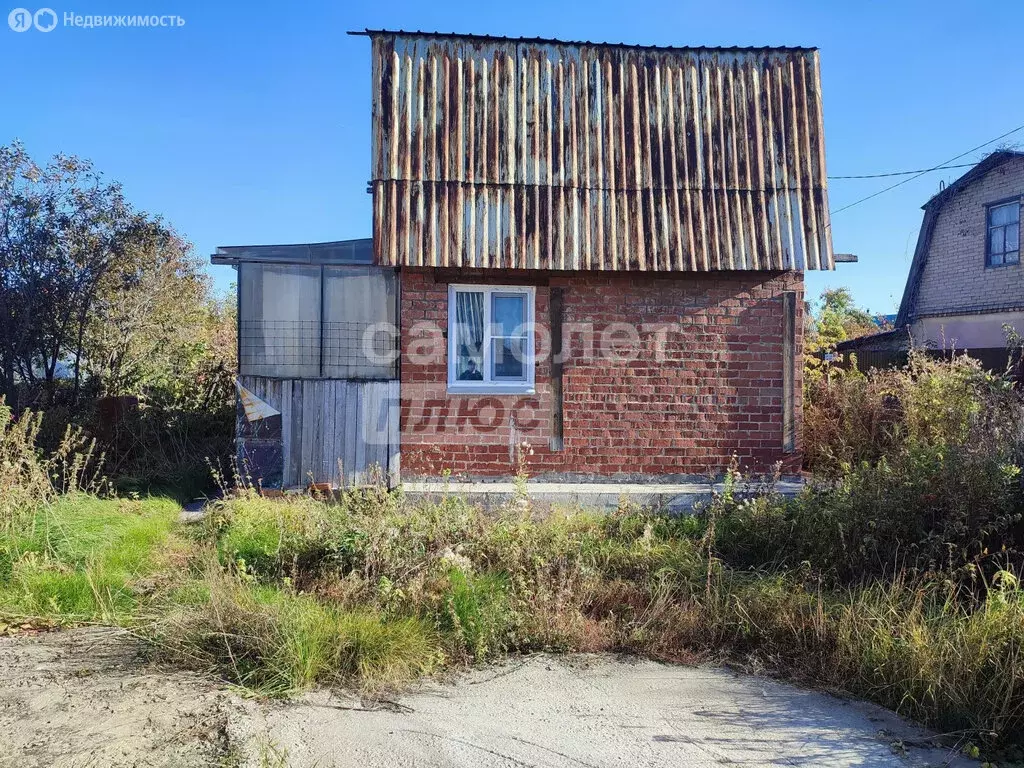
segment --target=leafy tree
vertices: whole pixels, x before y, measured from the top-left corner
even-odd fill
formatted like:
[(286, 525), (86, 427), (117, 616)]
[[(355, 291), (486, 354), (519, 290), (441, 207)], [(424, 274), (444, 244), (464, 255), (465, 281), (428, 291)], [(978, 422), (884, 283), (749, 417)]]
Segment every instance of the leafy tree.
[[(185, 493), (200, 489), (210, 480), (206, 460), (223, 461), (230, 455), (234, 405), (235, 304), (214, 297), (202, 264), (189, 243), (162, 220), (130, 206), (119, 184), (105, 181), (87, 161), (59, 154), (42, 167), (33, 161), (20, 142), (0, 147), (0, 393), (19, 413), (23, 406), (47, 411), (36, 440), (41, 446), (56, 445), (67, 424), (78, 426), (100, 441), (106, 458), (105, 470), (122, 486), (139, 491), (154, 487)], [(92, 398), (107, 396), (138, 396), (139, 408), (111, 401), (98, 408)]]
[(86, 329), (103, 281), (114, 263), (123, 257), (126, 243), (147, 220), (130, 209), (118, 184), (104, 182), (89, 163), (72, 156), (57, 155), (44, 168), (35, 164), (20, 143), (0, 147), (0, 346), (0, 391), (13, 398), (18, 381), (34, 386), (41, 384), (47, 404), (52, 402), (60, 365), (68, 365), (73, 369), (75, 401), (78, 395)]
[(88, 161), (58, 154), (44, 168), (34, 163), (20, 143), (0, 147), (0, 393), (13, 403), (20, 388), (30, 391), (29, 403), (52, 407), (59, 379), (71, 373), (71, 407), (77, 406), (83, 380), (99, 395), (139, 395), (160, 390), (165, 401), (196, 381), (199, 368), (233, 365), (234, 314), (212, 296), (209, 281), (190, 244), (159, 219), (131, 208), (119, 184), (105, 182)]
[(177, 377), (186, 376), (208, 352), (207, 311), (208, 279), (189, 244), (157, 220), (151, 220), (127, 236), (121, 259), (109, 269), (101, 282), (85, 336), (86, 367), (90, 376), (98, 381), (102, 393), (108, 395), (135, 394), (155, 386), (168, 387)]
[(817, 307), (808, 304), (805, 346), (805, 381), (810, 384), (832, 368), (824, 359), (825, 355), (834, 351), (837, 344), (850, 339), (879, 332), (888, 328), (885, 322), (864, 309), (856, 307), (849, 288), (842, 287), (823, 291)]
[(832, 346), (848, 339), (881, 331), (880, 325), (868, 311), (855, 307), (850, 289), (842, 287), (823, 291), (821, 299), (821, 307), (815, 318), (817, 342), (822, 346)]

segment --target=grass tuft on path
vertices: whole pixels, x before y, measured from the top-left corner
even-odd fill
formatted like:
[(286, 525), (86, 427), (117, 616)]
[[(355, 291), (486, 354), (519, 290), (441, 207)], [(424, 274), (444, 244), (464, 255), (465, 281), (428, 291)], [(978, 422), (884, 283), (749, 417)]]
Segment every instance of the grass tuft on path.
[(134, 620), (188, 560), (187, 543), (175, 534), (180, 507), (172, 501), (163, 499), (131, 500), (99, 498), (76, 492), (38, 504), (34, 514), (24, 516), (20, 525), (9, 527), (0, 538), (0, 615), (17, 618), (42, 618), (61, 623), (96, 621), (118, 624)]

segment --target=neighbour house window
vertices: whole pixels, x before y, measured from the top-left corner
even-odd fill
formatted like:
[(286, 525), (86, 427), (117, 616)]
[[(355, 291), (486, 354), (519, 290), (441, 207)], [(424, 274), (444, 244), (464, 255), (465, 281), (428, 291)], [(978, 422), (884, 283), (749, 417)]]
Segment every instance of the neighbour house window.
[(448, 387), (450, 391), (522, 393), (532, 392), (534, 384), (534, 288), (528, 287), (451, 285), (449, 289), (448, 346)]
[(999, 266), (1019, 263), (1020, 209), (1020, 204), (1019, 200), (990, 206), (987, 210), (987, 243), (986, 247), (987, 259), (987, 266)]

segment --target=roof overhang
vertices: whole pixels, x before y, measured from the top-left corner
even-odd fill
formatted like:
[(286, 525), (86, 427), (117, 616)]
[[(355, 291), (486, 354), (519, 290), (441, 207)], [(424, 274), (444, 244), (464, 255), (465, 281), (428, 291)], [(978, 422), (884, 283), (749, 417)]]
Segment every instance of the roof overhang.
[(372, 238), (302, 244), (227, 246), (219, 246), (215, 253), (211, 255), (211, 263), (218, 265), (236, 265), (240, 263), (266, 263), (300, 265), (368, 265), (373, 263), (373, 251)]

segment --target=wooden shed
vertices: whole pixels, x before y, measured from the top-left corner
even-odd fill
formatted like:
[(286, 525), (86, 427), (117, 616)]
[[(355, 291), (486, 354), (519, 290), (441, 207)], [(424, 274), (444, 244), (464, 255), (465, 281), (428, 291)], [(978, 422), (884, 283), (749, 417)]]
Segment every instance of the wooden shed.
[[(212, 258), (213, 263), (232, 265), (238, 271), (238, 309), (239, 403), (236, 439), (241, 469), (268, 488), (294, 487), (312, 483), (355, 484), (367, 481), (370, 473), (379, 469), (388, 478), (398, 475), (398, 414), (397, 285), (395, 269), (373, 265), (371, 239), (297, 245), (220, 247)], [(265, 404), (258, 418), (247, 418), (253, 402)]]

